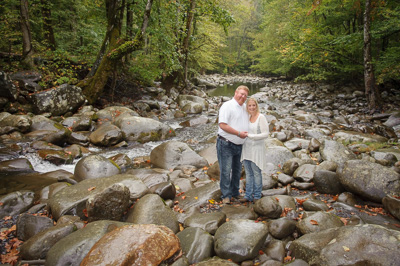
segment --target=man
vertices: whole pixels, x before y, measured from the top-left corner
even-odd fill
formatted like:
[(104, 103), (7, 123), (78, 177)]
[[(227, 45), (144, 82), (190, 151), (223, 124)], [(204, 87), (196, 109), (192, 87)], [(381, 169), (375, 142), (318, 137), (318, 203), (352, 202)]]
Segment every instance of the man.
[(222, 195), (223, 204), (229, 204), (232, 198), (238, 199), (240, 194), (239, 189), (240, 178), (242, 169), (241, 159), (242, 146), (248, 134), (249, 120), (245, 104), (249, 91), (248, 87), (242, 85), (236, 89), (234, 97), (222, 105), (219, 112), (219, 123), (217, 143), (217, 154), (220, 170), (220, 187)]

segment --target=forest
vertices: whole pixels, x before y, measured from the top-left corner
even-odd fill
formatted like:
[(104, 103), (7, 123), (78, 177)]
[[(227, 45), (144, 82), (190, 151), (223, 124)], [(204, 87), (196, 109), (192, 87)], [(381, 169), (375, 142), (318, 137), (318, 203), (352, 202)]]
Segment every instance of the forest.
[(371, 110), (379, 104), (379, 90), (399, 85), (400, 75), (400, 4), (394, 0), (207, 0), (106, 0), (102, 1), (72, 0), (9, 0), (0, 2), (1, 21), (0, 26), (0, 65), (2, 70), (9, 73), (25, 70), (37, 70), (43, 77), (40, 84), (45, 90), (65, 83), (79, 85), (91, 103), (95, 102), (101, 94), (125, 83), (147, 86), (154, 81), (160, 81), (167, 90), (173, 86), (189, 87), (191, 78), (199, 74), (249, 74), (263, 76), (282, 76), (298, 82), (353, 83), (364, 87)]

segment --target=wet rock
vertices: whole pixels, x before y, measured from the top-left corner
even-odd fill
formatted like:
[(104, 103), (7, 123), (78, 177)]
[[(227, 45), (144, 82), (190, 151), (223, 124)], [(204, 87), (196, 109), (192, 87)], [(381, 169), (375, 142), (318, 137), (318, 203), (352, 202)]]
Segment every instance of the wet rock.
[(18, 96), (18, 91), (16, 87), (12, 82), (9, 76), (4, 71), (0, 71), (0, 95), (2, 95), (2, 96), (12, 100), (16, 100)]
[(128, 187), (130, 192), (130, 198), (131, 202), (139, 198), (148, 193), (148, 188), (140, 179), (132, 175), (126, 174), (121, 174), (108, 177), (84, 180), (72, 186), (68, 186), (57, 193), (50, 198), (48, 204), (54, 219), (57, 220), (62, 216), (68, 214), (77, 215), (83, 219), (87, 219), (83, 211), (86, 207), (86, 203), (90, 196), (100, 193), (105, 189), (117, 183), (121, 183)]
[(200, 228), (204, 230), (210, 234), (214, 235), (217, 229), (226, 221), (226, 217), (225, 213), (221, 212), (213, 212), (209, 213), (203, 213), (195, 214), (187, 218), (184, 222), (184, 227), (196, 227)]
[(265, 190), (262, 190), (262, 196), (264, 197), (268, 196), (283, 195), (287, 195), (288, 193), (288, 189), (285, 187), (281, 187), (283, 188), (277, 188)]
[[(0, 120), (0, 128), (11, 128), (19, 131), (23, 133), (28, 132), (30, 129), (32, 122), (31, 118), (29, 116), (25, 115), (10, 115)], [(4, 131), (3, 134), (5, 134)]]
[(164, 201), (162, 200), (160, 196), (153, 194), (148, 194), (140, 199), (134, 206), (132, 210), (128, 214), (126, 221), (127, 222), (138, 224), (150, 224), (163, 225), (171, 229), (175, 233), (179, 232), (179, 224), (177, 219), (173, 211), (169, 207), (165, 205)]
[(173, 200), (175, 197), (176, 193), (176, 189), (175, 185), (170, 182), (164, 182), (151, 187), (150, 186), (150, 191), (153, 193), (158, 195), (165, 200), (169, 199)]
[(62, 147), (53, 144), (45, 141), (39, 140), (35, 141), (33, 141), (30, 145), (31, 148), (37, 150), (58, 150), (58, 151), (62, 150)]
[(282, 241), (278, 240), (271, 240), (267, 245), (264, 251), (267, 256), (276, 261), (283, 262), (285, 255), (286, 254), (284, 245)]
[(126, 171), (125, 170), (133, 165), (132, 162), (132, 160), (125, 154), (118, 154), (111, 157), (110, 158), (111, 160), (117, 164), (122, 171)]
[(20, 249), (20, 254), (22, 259), (29, 260), (33, 260), (42, 259), (46, 258), (47, 252), (60, 240), (70, 234), (78, 230), (75, 224), (70, 222), (70, 223), (61, 224), (54, 226), (52, 226), (31, 237), (28, 241), (24, 242)]
[(190, 119), (180, 123), (181, 126), (186, 127), (193, 127), (199, 125), (205, 124), (209, 122), (209, 120), (207, 116), (201, 115), (203, 116), (192, 118)]
[(338, 197), (337, 201), (340, 202), (344, 203), (350, 206), (354, 206), (354, 205), (358, 204), (358, 200), (355, 195), (349, 192), (342, 192)]
[(297, 180), (304, 182), (309, 182), (313, 180), (314, 174), (318, 166), (309, 164), (304, 164), (300, 166), (299, 166), (293, 174), (293, 177)]
[(213, 247), (214, 249), (214, 240), (212, 236), (208, 233), (202, 229), (197, 227), (188, 227), (182, 231), (177, 234), (181, 244), (182, 250), (187, 258), (190, 264), (193, 264), (199, 262), (212, 256), (214, 252)]
[(214, 237), (214, 249), (218, 257), (225, 259), (230, 259), (233, 261), (238, 263), (246, 260), (250, 260), (256, 257), (266, 238), (268, 233), (268, 226), (262, 223), (256, 223), (251, 220), (234, 220), (225, 223), (220, 227), (218, 229)]
[(293, 153), (288, 149), (284, 147), (279, 146), (276, 146), (272, 147), (267, 147), (266, 152), (266, 161), (267, 161), (277, 166), (281, 167), (283, 166), (285, 162), (294, 157)]
[(57, 182), (59, 183), (54, 183), (50, 185), (45, 187), (40, 191), (40, 195), (39, 198), (40, 202), (48, 202), (46, 201), (59, 191), (68, 186), (70, 186), (70, 184), (65, 182)]
[(314, 199), (310, 199), (303, 202), (303, 206), (304, 210), (309, 211), (328, 211), (329, 209), (329, 207), (322, 201)]
[(306, 148), (311, 152), (315, 152), (319, 151), (320, 145), (321, 145), (320, 140), (319, 142), (316, 138), (312, 138), (309, 143), (308, 147)]
[(83, 132), (72, 132), (68, 138), (67, 141), (69, 144), (77, 144), (85, 147), (89, 145), (90, 141), (89, 136), (91, 133), (87, 131)]
[(116, 183), (109, 187), (103, 190), (103, 191), (88, 198), (86, 205), (87, 214), (88, 218), (88, 222), (91, 222), (99, 220), (111, 220), (120, 221), (124, 213), (128, 208), (130, 204), (130, 192), (128, 187), (121, 183)]
[(28, 172), (33, 170), (33, 167), (29, 160), (24, 158), (20, 158), (16, 159), (8, 160), (0, 162), (0, 171), (6, 172), (9, 171), (28, 171)]
[(28, 213), (24, 213), (19, 216), (16, 224), (17, 226), (17, 236), (19, 240), (25, 241), (29, 239), (33, 236), (40, 232), (45, 230), (51, 227), (53, 227), (53, 220), (45, 216), (36, 216)]
[(295, 179), (291, 176), (283, 173), (279, 173), (277, 177), (279, 182), (280, 183), (284, 185), (290, 184), (291, 183), (295, 181)]
[(161, 183), (168, 182), (170, 181), (168, 173), (170, 173), (168, 171), (163, 169), (152, 168), (150, 169), (130, 169), (125, 173), (130, 174), (131, 174), (141, 179), (148, 188), (153, 187)]
[(186, 178), (177, 178), (172, 181), (176, 189), (179, 193), (182, 192), (186, 192), (194, 188), (193, 182)]
[(200, 187), (195, 188), (191, 190), (186, 193), (185, 194), (186, 197), (184, 199), (180, 198), (176, 198), (179, 202), (179, 207), (185, 211), (193, 207), (198, 207), (203, 205), (209, 203), (208, 200), (220, 200), (221, 194), (219, 184), (219, 182), (212, 182)]
[[(104, 220), (87, 224), (84, 228), (72, 233), (61, 239), (51, 247), (47, 254), (45, 266), (59, 265), (61, 266), (74, 265), (79, 265), (90, 250), (97, 241), (109, 231), (122, 226), (127, 225), (127, 223), (118, 222), (114, 221), (108, 221)], [(118, 247), (119, 251), (121, 250), (119, 245)]]
[(151, 163), (158, 167), (165, 169), (173, 169), (180, 165), (192, 165), (198, 168), (201, 168), (208, 165), (207, 160), (200, 156), (185, 143), (176, 141), (169, 141), (163, 143), (152, 150), (150, 157)]
[(324, 140), (320, 148), (320, 152), (322, 157), (324, 161), (331, 161), (340, 164), (344, 163), (350, 160), (356, 159), (356, 155), (347, 148), (342, 144), (332, 140)]
[(34, 200), (34, 194), (32, 191), (26, 190), (20, 190), (22, 191), (18, 191), (10, 193), (4, 196), (0, 197), (0, 202), (2, 203), (0, 206), (0, 219), (1, 219), (6, 216), (12, 216), (23, 213), (31, 207), (33, 206)]
[(120, 169), (115, 163), (108, 159), (100, 155), (90, 155), (83, 158), (76, 164), (74, 172), (74, 178), (79, 182), (83, 180), (89, 179), (93, 179), (110, 176), (120, 173)]
[(336, 172), (337, 167), (338, 167), (337, 163), (330, 161), (323, 161), (322, 163), (318, 165), (318, 170), (317, 168), (318, 172), (320, 170), (325, 170), (329, 171)]
[(310, 141), (308, 140), (303, 139), (299, 138), (294, 138), (290, 140), (285, 142), (284, 144), (289, 150), (293, 151), (303, 149), (307, 149), (310, 144)]
[(279, 218), (282, 212), (282, 209), (278, 202), (275, 198), (271, 196), (272, 197), (263, 197), (255, 202), (254, 207), (254, 211), (258, 214), (265, 217), (273, 219)]
[(40, 156), (43, 160), (48, 161), (53, 164), (58, 165), (67, 164), (71, 164), (73, 161), (72, 155), (62, 150), (52, 150), (46, 149), (48, 150), (39, 150), (38, 152), (39, 158)]
[(53, 89), (39, 92), (35, 93), (30, 96), (30, 101), (33, 105), (35, 113), (38, 114), (49, 112), (54, 116), (58, 115), (62, 115), (68, 112), (74, 112), (85, 102), (85, 98), (82, 92), (81, 88), (72, 85), (64, 84)]
[(99, 110), (95, 115), (99, 122), (115, 122), (116, 119), (124, 115), (131, 116), (138, 116), (137, 112), (136, 112), (129, 108), (122, 106), (112, 106)]
[[(117, 228), (103, 236), (92, 248), (83, 260), (80, 265), (84, 266), (101, 264), (112, 265), (158, 265), (163, 261), (171, 257), (180, 249), (179, 239), (175, 236), (171, 230), (164, 226), (148, 225), (128, 225)], [(121, 243), (126, 243), (125, 247), (121, 250)]]
[(116, 126), (111, 124), (104, 124), (97, 128), (94, 132), (90, 134), (89, 138), (91, 143), (98, 146), (111, 146), (116, 144), (120, 142), (123, 138), (123, 134), (121, 130)]
[(354, 265), (358, 264), (371, 265), (396, 265), (400, 259), (400, 255), (398, 251), (400, 247), (400, 234), (398, 231), (390, 230), (374, 225), (363, 225), (361, 226), (348, 226), (337, 228), (328, 229), (321, 232), (308, 234), (301, 237), (292, 242), (289, 250), (293, 251), (292, 256), (307, 261), (311, 265)]
[(229, 260), (222, 259), (216, 256), (210, 259), (205, 260), (196, 264), (198, 266), (237, 266), (237, 264), (236, 263)]
[(346, 190), (347, 191), (357, 194), (367, 199), (377, 202), (382, 202), (382, 199), (387, 195), (393, 195), (400, 196), (400, 174), (391, 169), (378, 164), (360, 160), (350, 160), (345, 163), (342, 169), (338, 170), (338, 176), (341, 183)]
[(36, 115), (31, 118), (32, 123), (30, 129), (30, 131), (45, 130), (54, 131), (58, 131), (61, 127), (62, 129), (63, 125), (56, 122), (42, 115)]
[(246, 219), (251, 220), (255, 220), (259, 217), (258, 216), (252, 209), (245, 206), (226, 205), (221, 208), (221, 212), (223, 212), (226, 216), (228, 220)]
[(322, 231), (326, 229), (343, 226), (343, 224), (339, 217), (333, 214), (326, 212), (319, 211), (314, 214), (307, 217), (303, 219), (299, 222), (298, 221), (297, 226), (299, 230), (302, 234), (306, 234), (318, 232)]
[[(314, 185), (318, 192), (325, 194), (332, 194), (334, 195), (342, 193), (344, 190), (342, 186), (336, 173), (334, 172), (329, 171), (325, 170), (318, 170), (314, 173), (313, 182), (314, 180)], [(317, 168), (320, 169), (320, 167)]]
[(284, 162), (282, 169), (283, 173), (287, 175), (292, 176), (294, 172), (298, 169), (298, 167), (302, 164), (300, 159), (296, 158), (292, 158)]
[(363, 133), (350, 131), (338, 131), (340, 132), (336, 132), (334, 136), (334, 140), (340, 142), (347, 142), (349, 143), (354, 142), (375, 143), (387, 142), (388, 140), (387, 138), (374, 134), (375, 135)]
[(390, 115), (390, 116), (384, 124), (385, 125), (389, 127), (394, 127), (400, 125), (400, 112), (396, 112)]
[(280, 218), (275, 220), (271, 220), (268, 224), (269, 233), (275, 238), (278, 239), (282, 239), (294, 233), (294, 232), (296, 228), (296, 222), (286, 217), (285, 217)]
[[(204, 111), (208, 109), (208, 103), (205, 98), (197, 96), (191, 95), (179, 95), (177, 101), (182, 110), (187, 113), (201, 113), (204, 109)], [(185, 107), (185, 106), (189, 106), (190, 107)]]
[(399, 197), (395, 197), (388, 195), (383, 198), (382, 202), (386, 210), (395, 217), (399, 220), (400, 220), (400, 201)]

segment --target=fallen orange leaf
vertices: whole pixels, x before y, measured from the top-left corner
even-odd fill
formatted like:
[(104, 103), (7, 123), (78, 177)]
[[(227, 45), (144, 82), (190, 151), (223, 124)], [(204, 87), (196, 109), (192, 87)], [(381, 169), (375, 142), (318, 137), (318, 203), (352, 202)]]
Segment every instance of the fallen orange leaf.
[(310, 223), (313, 225), (318, 225), (318, 222), (314, 220), (310, 220)]

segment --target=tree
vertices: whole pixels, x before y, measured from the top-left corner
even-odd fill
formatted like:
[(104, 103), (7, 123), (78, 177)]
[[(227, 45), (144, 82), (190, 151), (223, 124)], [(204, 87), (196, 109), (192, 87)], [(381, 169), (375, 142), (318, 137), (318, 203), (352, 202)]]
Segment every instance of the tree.
[(371, 113), (381, 108), (382, 102), (380, 95), (380, 91), (376, 85), (374, 71), (373, 62), (372, 64), (371, 43), (370, 23), (371, 21), (371, 0), (365, 0), (364, 25), (364, 76), (365, 92), (369, 109)]
[(123, 20), (124, 7), (121, 0), (106, 0), (107, 30), (104, 40), (96, 61), (93, 67), (94, 69), (87, 78), (86, 78), (77, 85), (83, 89), (83, 92), (90, 103), (94, 103), (102, 93), (105, 86), (108, 80), (116, 70), (121, 62), (121, 59), (126, 55), (143, 47), (144, 36), (148, 23), (153, 0), (148, 0), (144, 11), (143, 20), (141, 28), (137, 33), (134, 39), (129, 41), (124, 42), (121, 38), (122, 18)]
[(23, 56), (22, 58), (22, 62), (25, 67), (29, 69), (33, 69), (34, 67), (33, 56), (32, 39), (31, 30), (29, 19), (28, 0), (21, 0), (20, 3), (20, 12), (21, 18), (20, 22), (22, 34), (23, 46), (22, 52)]
[(51, 49), (51, 50), (55, 50), (56, 48), (56, 44), (52, 22), (51, 13), (51, 3), (47, 0), (41, 0), (41, 4), (43, 20), (43, 32), (47, 47)]

